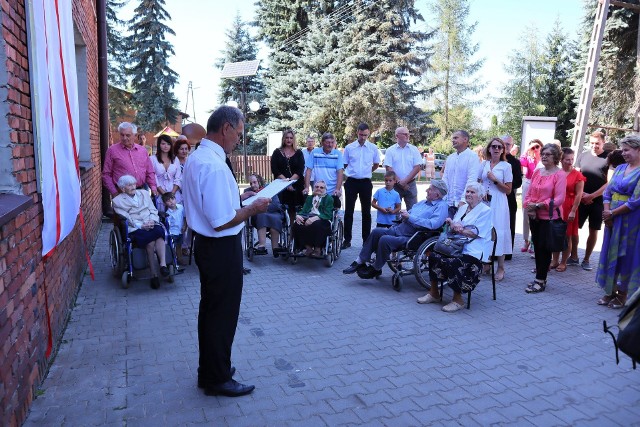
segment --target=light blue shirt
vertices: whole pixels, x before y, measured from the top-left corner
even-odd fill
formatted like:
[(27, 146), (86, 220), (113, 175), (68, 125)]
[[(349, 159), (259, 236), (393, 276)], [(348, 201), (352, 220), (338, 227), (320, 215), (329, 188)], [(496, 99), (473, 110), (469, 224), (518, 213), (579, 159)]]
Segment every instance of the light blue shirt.
[(335, 149), (328, 153), (324, 152), (323, 148), (319, 147), (314, 149), (310, 155), (305, 166), (307, 168), (312, 170), (312, 176), (315, 182), (322, 180), (327, 184), (327, 193), (331, 194), (336, 190), (338, 171), (343, 169), (344, 165), (342, 153), (339, 150)]
[(431, 202), (426, 199), (414, 205), (409, 211), (409, 216), (408, 221), (412, 226), (426, 228), (434, 230), (442, 227), (448, 215), (448, 203), (442, 199)]
[[(385, 188), (381, 188), (376, 191), (373, 197), (377, 202), (380, 207), (387, 208), (395, 208), (396, 204), (401, 204), (401, 199), (398, 192), (392, 188), (390, 191)], [(396, 214), (385, 213), (378, 210), (377, 215), (376, 222), (380, 224), (392, 225), (397, 216)]]

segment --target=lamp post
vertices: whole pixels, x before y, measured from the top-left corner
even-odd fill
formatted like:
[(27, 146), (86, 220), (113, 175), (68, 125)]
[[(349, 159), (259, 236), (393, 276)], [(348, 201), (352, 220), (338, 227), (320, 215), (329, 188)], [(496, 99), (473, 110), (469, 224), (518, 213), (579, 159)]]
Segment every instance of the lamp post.
[[(248, 76), (253, 76), (257, 74), (257, 72), (260, 60), (253, 60), (251, 61), (246, 61), (230, 63), (226, 63), (223, 68), (221, 75), (221, 78), (236, 78), (241, 77), (241, 98), (240, 102), (245, 119), (247, 115), (246, 90), (246, 82), (245, 78)], [(243, 130), (243, 151), (244, 161), (243, 168), (244, 166), (243, 175), (246, 181), (248, 179), (248, 162), (246, 146), (246, 125)]]

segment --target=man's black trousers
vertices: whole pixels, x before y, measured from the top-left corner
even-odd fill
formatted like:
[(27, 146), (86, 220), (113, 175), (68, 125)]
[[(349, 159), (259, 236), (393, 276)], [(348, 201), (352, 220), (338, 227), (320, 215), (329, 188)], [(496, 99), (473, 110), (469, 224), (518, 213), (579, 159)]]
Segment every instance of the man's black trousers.
[(371, 231), (371, 210), (372, 190), (373, 186), (371, 180), (367, 178), (360, 179), (348, 178), (344, 185), (345, 193), (344, 240), (351, 243), (352, 237), (353, 216), (356, 200), (359, 196), (362, 215), (362, 233), (363, 243), (367, 239)]

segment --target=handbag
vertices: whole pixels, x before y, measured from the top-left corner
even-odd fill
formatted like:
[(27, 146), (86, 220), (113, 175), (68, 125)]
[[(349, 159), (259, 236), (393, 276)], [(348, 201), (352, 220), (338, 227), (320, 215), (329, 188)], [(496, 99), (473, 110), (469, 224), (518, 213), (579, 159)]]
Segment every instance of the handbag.
[[(478, 237), (469, 237), (459, 234), (447, 229), (448, 230), (443, 231), (434, 245), (434, 251), (445, 257), (461, 257), (465, 244), (470, 243)], [(479, 233), (478, 228), (474, 225), (468, 225), (463, 228), (474, 230), (477, 236)]]
[(552, 252), (560, 252), (566, 249), (567, 245), (567, 240), (566, 236), (567, 228), (567, 224), (561, 217), (559, 209), (556, 206), (556, 210), (558, 214), (558, 219), (553, 219), (553, 198), (549, 205), (549, 225), (547, 231), (547, 248)]

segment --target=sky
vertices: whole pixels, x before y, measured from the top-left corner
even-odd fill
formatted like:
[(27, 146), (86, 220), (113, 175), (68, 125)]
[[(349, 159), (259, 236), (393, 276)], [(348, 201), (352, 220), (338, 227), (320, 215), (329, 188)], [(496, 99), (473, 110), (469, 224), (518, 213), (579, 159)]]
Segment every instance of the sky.
[[(179, 74), (179, 81), (173, 90), (179, 101), (179, 109), (195, 117), (195, 121), (205, 125), (210, 111), (216, 107), (220, 72), (213, 64), (220, 57), (226, 38), (224, 32), (230, 29), (237, 12), (245, 22), (254, 20), (255, 0), (216, 0), (212, 1), (196, 0), (166, 0), (165, 7), (172, 19), (167, 24), (176, 32), (176, 36), (170, 36), (169, 41), (173, 44), (176, 55), (170, 58), (170, 67)], [(542, 35), (548, 34), (556, 20), (560, 20), (567, 34), (572, 38), (576, 35), (581, 22), (583, 0), (470, 0), (470, 22), (478, 22), (472, 41), (479, 43), (477, 58), (485, 58), (485, 63), (479, 74), (479, 79), (488, 83), (480, 98), (488, 99), (499, 94), (499, 86), (507, 79), (503, 69), (510, 53), (519, 47), (519, 38), (523, 28), (533, 25), (539, 29)], [(132, 18), (134, 8), (139, 4), (139, 0), (129, 0), (128, 5), (120, 11), (119, 17), (126, 20)], [(475, 112), (486, 126), (494, 112), (489, 105)], [(430, 16), (428, 0), (417, 0), (416, 5), (421, 11), (428, 26)], [(193, 84), (193, 103), (190, 97), (187, 105), (188, 82)], [(268, 66), (266, 48), (259, 57)]]

